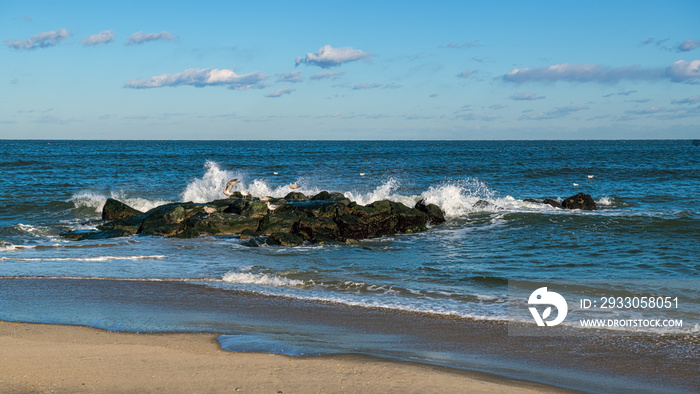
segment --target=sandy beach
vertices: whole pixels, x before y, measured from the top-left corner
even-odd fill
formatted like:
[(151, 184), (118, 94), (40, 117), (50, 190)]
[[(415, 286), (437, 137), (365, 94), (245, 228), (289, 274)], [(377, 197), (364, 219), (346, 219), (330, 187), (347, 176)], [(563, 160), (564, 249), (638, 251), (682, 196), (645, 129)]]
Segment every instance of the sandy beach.
[(315, 392), (463, 392), (556, 393), (569, 391), (545, 385), (501, 378), (488, 374), (408, 363), (387, 361), (364, 356), (344, 355), (309, 358), (297, 358), (279, 355), (229, 352), (221, 350), (216, 340), (217, 334), (151, 334), (117, 333), (87, 327), (0, 322), (0, 392), (149, 392), (158, 391), (181, 392), (267, 392), (276, 393)]

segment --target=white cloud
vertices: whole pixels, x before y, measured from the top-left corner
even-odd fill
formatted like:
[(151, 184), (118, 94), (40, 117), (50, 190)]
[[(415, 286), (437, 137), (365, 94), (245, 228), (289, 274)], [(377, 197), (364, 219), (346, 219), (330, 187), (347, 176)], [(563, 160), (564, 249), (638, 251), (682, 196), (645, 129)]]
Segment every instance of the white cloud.
[(198, 87), (213, 86), (227, 86), (231, 89), (238, 90), (245, 90), (255, 88), (261, 88), (265, 87), (263, 81), (268, 77), (261, 72), (257, 72), (240, 75), (229, 69), (216, 69), (214, 68), (202, 69), (191, 68), (182, 72), (173, 74), (164, 74), (145, 79), (133, 80), (127, 82), (123, 87), (139, 89), (186, 85)]
[(300, 71), (297, 70), (292, 72), (288, 74), (277, 74), (277, 82), (284, 82), (295, 83), (302, 82), (304, 79)]
[(440, 48), (462, 49), (466, 49), (471, 48), (478, 46), (478, 41), (469, 41), (471, 42), (460, 43), (450, 42), (446, 45), (444, 46), (440, 45)]
[(71, 36), (66, 29), (59, 29), (61, 30), (43, 32), (22, 40), (7, 40), (5, 43), (8, 47), (20, 50), (27, 50), (50, 47), (57, 45), (62, 41)]
[(473, 70), (465, 69), (460, 73), (455, 76), (462, 78), (467, 78), (479, 72), (477, 71), (479, 70)]
[(346, 73), (347, 72), (341, 71), (343, 72), (336, 72), (328, 71), (326, 72), (321, 72), (311, 76), (310, 79), (313, 80), (318, 80), (331, 78), (332, 79), (336, 79), (340, 77)]
[(377, 82), (373, 83), (362, 83), (358, 84), (353, 87), (353, 90), (361, 90), (370, 89), (381, 88), (383, 85), (380, 83)]
[(106, 30), (97, 34), (88, 36), (87, 38), (81, 41), (82, 44), (88, 46), (92, 46), (100, 44), (111, 43), (114, 38), (114, 32), (111, 30)]
[(535, 93), (531, 92), (517, 92), (510, 96), (511, 99), (516, 100), (521, 100), (532, 101), (536, 100), (545, 99), (545, 96), (537, 96)]
[(664, 74), (664, 69), (644, 69), (638, 66), (632, 66), (616, 68), (593, 64), (571, 64), (565, 63), (551, 66), (535, 68), (527, 68), (515, 69), (503, 76), (503, 80), (511, 82), (554, 82), (558, 81), (577, 82), (591, 82), (612, 83), (627, 79), (632, 80), (651, 80), (660, 79)]
[(296, 90), (292, 88), (284, 88), (268, 94), (264, 96), (266, 97), (273, 98), (277, 98), (286, 95), (290, 94)]
[(522, 120), (543, 120), (554, 119), (564, 117), (570, 114), (578, 111), (590, 109), (586, 106), (576, 105), (571, 106), (557, 107), (547, 112), (535, 113), (524, 115), (519, 118)]
[(621, 96), (628, 96), (632, 94), (638, 92), (635, 90), (629, 90), (627, 91), (622, 91), (615, 93), (610, 93), (603, 96), (602, 97), (606, 98), (618, 95)]
[(141, 31), (133, 34), (126, 40), (125, 45), (134, 45), (141, 44), (146, 42), (155, 41), (175, 41), (175, 37), (169, 32), (165, 31), (158, 33), (144, 33)]
[(328, 68), (341, 65), (341, 64), (353, 61), (364, 59), (373, 55), (373, 54), (349, 47), (339, 48), (334, 48), (329, 45), (325, 45), (315, 53), (308, 53), (303, 57), (296, 57), (296, 65), (303, 63), (310, 65), (315, 65), (324, 68)]
[(680, 59), (667, 68), (643, 68), (638, 65), (615, 68), (593, 64), (570, 64), (566, 63), (543, 67), (514, 69), (502, 77), (505, 81), (518, 83), (531, 82), (555, 82), (559, 81), (574, 82), (614, 83), (624, 80), (643, 80), (654, 81), (669, 79), (674, 82), (683, 82), (693, 79), (700, 78), (700, 60), (686, 61)]
[(670, 40), (669, 38), (659, 39), (658, 40), (651, 37), (641, 43), (643, 45), (654, 45), (659, 48), (665, 50), (671, 50), (671, 48), (667, 45), (665, 44)]
[(385, 84), (375, 82), (373, 83), (361, 83), (356, 85), (351, 89), (355, 90), (376, 89), (376, 88), (393, 89), (401, 88), (403, 86), (398, 84), (393, 83)]
[(672, 100), (673, 105), (674, 104), (691, 104), (700, 103), (700, 96), (696, 95), (697, 96), (692, 96), (684, 99), (676, 100)]
[(700, 78), (700, 60), (696, 60), (690, 61), (679, 60), (674, 63), (668, 70), (668, 74), (674, 82), (681, 82), (686, 81), (692, 79)]
[(688, 39), (679, 44), (677, 50), (680, 51), (684, 52), (693, 50), (699, 47), (700, 47), (700, 40), (696, 40)]

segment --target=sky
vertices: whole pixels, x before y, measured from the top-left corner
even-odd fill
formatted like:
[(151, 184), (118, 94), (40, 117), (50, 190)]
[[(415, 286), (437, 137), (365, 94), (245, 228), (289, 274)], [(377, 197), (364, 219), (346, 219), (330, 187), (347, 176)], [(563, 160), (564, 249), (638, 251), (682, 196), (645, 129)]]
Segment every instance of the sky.
[(132, 2), (0, 0), (0, 139), (169, 139), (244, 140), (291, 139), (317, 140), (628, 139), (671, 139), (700, 138), (700, 11), (699, 1), (423, 1), (144, 1)]

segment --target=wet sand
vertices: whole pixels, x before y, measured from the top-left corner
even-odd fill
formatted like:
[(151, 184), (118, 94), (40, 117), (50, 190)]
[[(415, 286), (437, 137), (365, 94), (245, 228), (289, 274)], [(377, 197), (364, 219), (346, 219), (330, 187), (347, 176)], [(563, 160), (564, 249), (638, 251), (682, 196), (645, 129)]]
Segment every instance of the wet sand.
[(282, 393), (310, 392), (481, 392), (538, 393), (559, 393), (568, 391), (539, 384), (500, 378), (487, 374), (402, 362), (392, 362), (365, 356), (345, 355), (299, 358), (271, 354), (226, 352), (220, 349), (216, 340), (217, 334), (205, 333), (152, 334), (116, 333), (86, 327), (0, 322), (0, 392), (148, 392), (159, 391), (182, 392), (259, 392)]
[[(157, 338), (134, 344), (166, 354), (186, 349), (190, 337), (205, 342), (217, 352), (201, 362), (217, 370), (215, 357), (239, 360), (255, 356), (252, 360), (275, 359), (271, 371), (282, 371), (284, 365), (298, 365), (301, 372), (293, 372), (289, 377), (291, 385), (274, 391), (320, 391), (323, 387), (314, 384), (315, 370), (330, 360), (328, 373), (339, 373), (338, 363), (349, 371), (357, 360), (384, 368), (400, 364), (388, 360), (418, 362), (421, 370), (446, 372), (426, 364), (487, 373), (511, 379), (591, 392), (684, 392), (700, 390), (700, 342), (697, 336), (631, 337), (597, 336), (543, 337), (516, 337), (508, 335), (508, 326), (500, 322), (469, 320), (273, 297), (215, 289), (201, 285), (175, 282), (145, 282), (116, 280), (36, 279), (0, 279), (0, 320), (89, 326), (114, 331), (147, 332), (207, 332), (211, 334), (125, 334), (108, 338)], [(401, 389), (433, 392), (432, 386), (420, 386), (434, 378), (412, 380), (410, 371)], [(379, 374), (364, 382), (358, 383), (347, 391), (390, 391), (399, 389), (392, 386), (374, 390), (371, 386)], [(286, 378), (276, 378), (278, 372), (246, 370), (245, 376), (264, 377), (266, 382), (287, 382)], [(222, 352), (219, 345), (226, 350), (238, 352), (291, 354), (303, 356), (329, 354), (323, 357), (302, 358)], [(160, 372), (191, 376), (184, 364)], [(135, 373), (144, 373), (143, 356), (123, 357), (141, 366)], [(221, 371), (245, 367), (248, 361), (229, 361), (235, 363)], [(8, 365), (4, 344), (0, 344), (2, 366)], [(35, 345), (36, 357), (41, 357), (42, 340)], [(77, 341), (83, 334), (63, 336), (68, 341)], [(169, 368), (166, 357), (161, 354), (162, 363), (154, 364)], [(206, 367), (191, 370), (206, 375)], [(157, 340), (164, 345), (159, 347), (148, 344)], [(108, 367), (102, 366), (101, 373), (112, 373)], [(64, 378), (57, 374), (45, 382)], [(472, 372), (456, 373), (462, 378)], [(531, 388), (528, 382), (518, 386)], [(90, 358), (106, 353), (95, 352)], [(115, 345), (97, 342), (92, 345)], [(236, 378), (235, 372), (225, 379)], [(362, 376), (371, 376), (367, 369)], [(67, 330), (76, 327), (58, 327)], [(335, 378), (338, 384), (346, 382)]]

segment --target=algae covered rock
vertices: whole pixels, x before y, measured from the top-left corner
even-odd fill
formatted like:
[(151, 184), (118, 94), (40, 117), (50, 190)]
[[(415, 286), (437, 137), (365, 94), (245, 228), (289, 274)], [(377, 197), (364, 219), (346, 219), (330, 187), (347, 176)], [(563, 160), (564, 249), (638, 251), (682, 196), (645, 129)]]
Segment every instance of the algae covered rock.
[(102, 210), (102, 220), (122, 219), (128, 217), (141, 215), (144, 213), (137, 210), (117, 200), (110, 198), (108, 198)]

